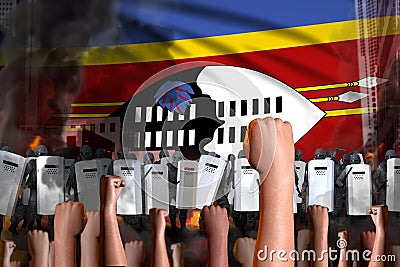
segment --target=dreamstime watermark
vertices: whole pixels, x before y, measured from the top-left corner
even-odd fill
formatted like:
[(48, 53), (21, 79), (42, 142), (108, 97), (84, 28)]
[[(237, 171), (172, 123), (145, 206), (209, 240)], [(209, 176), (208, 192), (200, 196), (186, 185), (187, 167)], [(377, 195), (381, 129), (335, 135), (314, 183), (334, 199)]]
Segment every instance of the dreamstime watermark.
[(351, 250), (343, 251), (347, 246), (347, 241), (343, 239), (339, 239), (337, 242), (337, 249), (331, 247), (327, 250), (322, 250), (318, 256), (316, 250), (303, 250), (301, 251), (293, 250), (288, 253), (287, 251), (283, 250), (269, 250), (267, 245), (262, 249), (257, 252), (257, 259), (260, 261), (267, 261), (265, 260), (274, 261), (278, 260), (282, 262), (293, 261), (320, 261), (327, 260), (334, 261), (338, 260), (353, 261), (360, 261), (361, 258), (363, 261), (382, 262), (395, 262), (396, 260), (395, 255), (377, 255), (375, 259), (371, 259), (372, 251), (368, 250), (364, 250), (361, 254), (358, 250)]

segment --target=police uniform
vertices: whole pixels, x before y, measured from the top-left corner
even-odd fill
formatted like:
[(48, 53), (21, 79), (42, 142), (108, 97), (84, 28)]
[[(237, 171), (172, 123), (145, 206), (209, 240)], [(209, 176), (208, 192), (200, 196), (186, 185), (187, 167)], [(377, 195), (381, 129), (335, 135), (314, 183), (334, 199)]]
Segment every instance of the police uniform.
[(333, 217), (339, 217), (342, 209), (343, 203), (345, 203), (346, 199), (346, 187), (345, 182), (347, 178), (348, 173), (346, 171), (346, 166), (350, 164), (350, 156), (349, 154), (345, 154), (342, 158), (342, 164), (339, 165), (338, 172), (339, 175), (335, 175), (335, 209), (333, 213)]
[(37, 224), (37, 229), (41, 230), (41, 222), (42, 216), (37, 214), (37, 174), (36, 159), (31, 159), (28, 163), (26, 168), (25, 171), (24, 177), (28, 176), (27, 185), (30, 190), (30, 194), (29, 203), (27, 209), (27, 221), (28, 230), (33, 230), (33, 227), (35, 220)]

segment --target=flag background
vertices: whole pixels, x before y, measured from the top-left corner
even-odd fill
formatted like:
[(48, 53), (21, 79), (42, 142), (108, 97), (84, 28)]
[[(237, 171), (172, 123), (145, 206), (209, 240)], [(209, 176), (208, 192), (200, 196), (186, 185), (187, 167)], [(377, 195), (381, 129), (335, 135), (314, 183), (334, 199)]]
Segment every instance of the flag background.
[[(69, 126), (87, 124), (96, 127), (88, 118), (85, 123), (82, 119), (93, 116), (105, 117), (118, 109), (118, 105), (86, 107), (72, 105), (78, 103), (127, 102), (144, 81), (161, 70), (178, 63), (196, 61), (207, 61), (248, 68), (265, 73), (295, 88), (357, 81), (369, 75), (387, 79), (398, 54), (398, 22), (399, 2), (341, 0), (330, 3), (313, 0), (302, 2), (288, 0), (271, 3), (264, 1), (197, 1), (138, 1), (118, 0), (107, 1), (101, 5), (92, 0), (84, 4), (62, 1), (56, 5), (48, 1), (32, 2), (33, 11), (29, 14), (29, 5), (22, 1), (16, 2), (15, 36), (10, 36), (6, 30), (3, 39), (3, 50), (18, 47), (23, 47), (27, 55), (22, 64), (25, 68), (20, 90), (31, 93), (28, 97), (16, 100), (25, 108), (19, 109), (15, 134), (3, 136), (3, 143), (14, 143), (22, 153), (36, 136), (41, 136), (43, 141), (55, 149), (67, 141), (66, 136), (77, 129)], [(304, 158), (310, 160), (316, 148), (332, 149), (339, 147), (350, 151), (373, 152), (383, 143), (382, 149), (397, 148), (397, 116), (391, 119), (383, 137), (378, 137), (379, 119), (360, 114), (325, 117), (296, 144), (296, 148), (303, 150)], [(345, 110), (363, 107), (386, 106), (386, 102), (379, 103), (379, 91), (389, 85), (384, 84), (371, 90), (355, 87), (305, 92), (301, 93), (309, 99), (318, 97), (335, 96), (350, 90), (370, 93), (369, 99), (348, 104), (336, 101), (315, 104), (324, 111)], [(10, 65), (10, 56), (3, 51), (3, 65)], [(120, 144), (114, 139), (109, 150), (114, 153)], [(75, 145), (92, 142), (78, 136)], [(29, 24), (29, 15), (39, 23)], [(28, 30), (19, 30), (19, 25), (28, 25)], [(380, 121), (388, 120), (385, 114)]]

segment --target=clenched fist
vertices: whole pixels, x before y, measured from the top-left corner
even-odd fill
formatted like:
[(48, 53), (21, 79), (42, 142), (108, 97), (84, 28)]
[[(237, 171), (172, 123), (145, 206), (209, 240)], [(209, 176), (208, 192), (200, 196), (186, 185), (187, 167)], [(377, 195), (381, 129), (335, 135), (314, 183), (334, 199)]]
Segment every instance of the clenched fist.
[(233, 253), (236, 260), (240, 263), (242, 267), (250, 267), (252, 266), (254, 251), (256, 243), (255, 239), (244, 237), (246, 238), (241, 238), (237, 239), (234, 245)]

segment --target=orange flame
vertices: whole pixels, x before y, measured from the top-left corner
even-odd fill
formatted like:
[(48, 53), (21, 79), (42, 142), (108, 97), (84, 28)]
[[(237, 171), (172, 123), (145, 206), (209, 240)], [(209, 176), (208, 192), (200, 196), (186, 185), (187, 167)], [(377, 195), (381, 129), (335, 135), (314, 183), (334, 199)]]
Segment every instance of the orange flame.
[(383, 153), (384, 143), (380, 143), (382, 144), (379, 144), (377, 149), (376, 150), (372, 152), (368, 151), (366, 152), (365, 157), (366, 163), (371, 165), (371, 169), (374, 170), (375, 170), (375, 159), (377, 159), (379, 154)]
[(30, 145), (29, 146), (30, 149), (34, 151), (35, 151), (37, 146), (39, 146), (41, 141), (42, 141), (42, 137), (40, 136), (35, 136), (32, 141)]
[(190, 216), (187, 220), (186, 224), (188, 227), (189, 228), (199, 228), (199, 224), (200, 212), (202, 211), (198, 210), (192, 210)]

